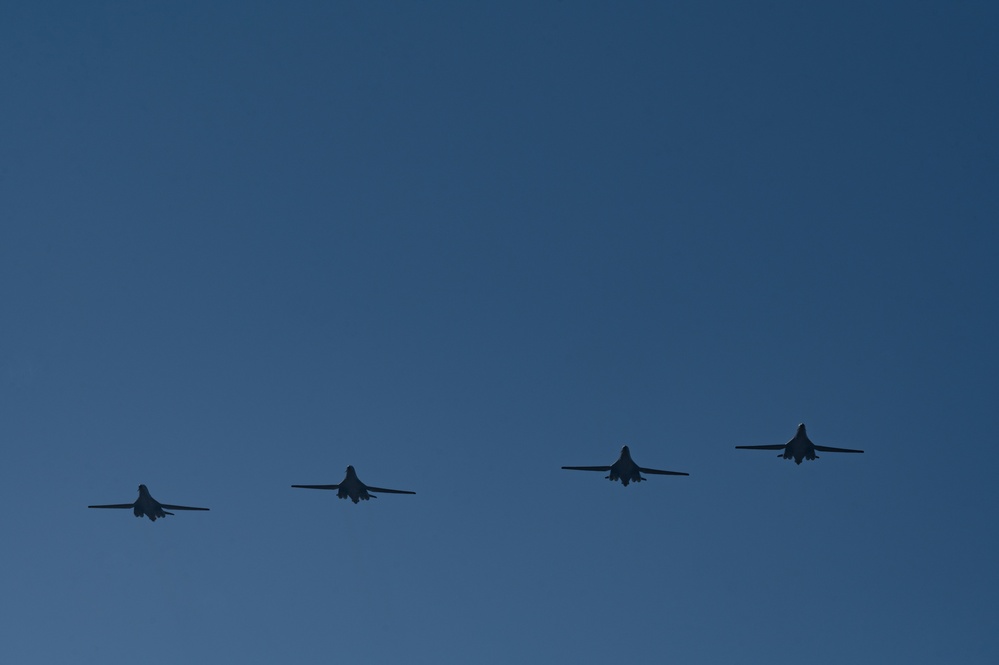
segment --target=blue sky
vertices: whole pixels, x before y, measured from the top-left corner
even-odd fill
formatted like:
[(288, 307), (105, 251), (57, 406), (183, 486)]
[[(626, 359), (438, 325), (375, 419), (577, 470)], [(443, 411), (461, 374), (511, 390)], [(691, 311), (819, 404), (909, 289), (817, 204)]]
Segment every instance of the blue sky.
[[(999, 180), (998, 11), (992, 3), (634, 3), (208, 3), (37, 3), (0, 7), (0, 312), (0, 496), (5, 508), (0, 638), (7, 661), (20, 663), (339, 662), (542, 662), (994, 663), (999, 658), (995, 433)], [(802, 421), (816, 444), (866, 449), (864, 456), (826, 454), (801, 466), (734, 446), (785, 442)], [(627, 487), (559, 466), (609, 464), (626, 443), (641, 465), (690, 472)], [(339, 482), (350, 463), (366, 483), (417, 491), (356, 505), (288, 485)], [(140, 482), (160, 501), (212, 508), (151, 523), (123, 511), (87, 511), (87, 504), (131, 501)]]

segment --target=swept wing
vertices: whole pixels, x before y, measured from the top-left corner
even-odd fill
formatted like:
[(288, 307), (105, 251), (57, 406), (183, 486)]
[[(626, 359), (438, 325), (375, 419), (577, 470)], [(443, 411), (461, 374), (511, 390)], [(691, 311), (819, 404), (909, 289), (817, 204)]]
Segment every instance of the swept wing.
[(407, 491), (390, 489), (374, 487), (365, 485), (365, 489), (370, 492), (388, 493), (399, 494), (417, 494), (413, 491)]
[(679, 472), (659, 470), (647, 468), (639, 467), (639, 471), (643, 473), (663, 475), (689, 476), (689, 474), (684, 472)]
[(864, 450), (838, 448), (825, 446), (813, 445), (813, 446), (816, 451), (827, 452), (855, 453), (863, 453)]

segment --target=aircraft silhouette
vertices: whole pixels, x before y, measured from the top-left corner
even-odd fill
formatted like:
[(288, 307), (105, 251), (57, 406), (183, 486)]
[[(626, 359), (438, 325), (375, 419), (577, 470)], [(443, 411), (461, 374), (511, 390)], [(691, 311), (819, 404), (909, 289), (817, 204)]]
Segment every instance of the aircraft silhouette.
[(140, 518), (145, 515), (152, 521), (173, 514), (163, 509), (207, 511), (209, 508), (191, 507), (167, 504), (162, 504), (153, 498), (144, 484), (139, 484), (138, 489), (139, 495), (136, 502), (129, 504), (92, 505), (87, 508), (102, 508), (123, 509), (132, 508), (135, 516)]
[(807, 436), (805, 426), (802, 422), (798, 426), (795, 436), (785, 444), (749, 446), (736, 446), (737, 449), (770, 450), (784, 450), (777, 456), (787, 460), (794, 459), (795, 463), (800, 465), (802, 459), (813, 460), (818, 458), (814, 451), (827, 452), (854, 453), (863, 453), (863, 450), (838, 448), (815, 445)]
[(631, 458), (629, 447), (626, 445), (622, 447), (619, 459), (610, 466), (562, 466), (561, 469), (607, 472), (611, 472), (605, 477), (613, 482), (620, 480), (624, 487), (633, 481), (637, 483), (648, 479), (641, 477), (641, 472), (659, 475), (689, 476), (689, 474), (682, 472), (666, 471), (640, 467)]
[(342, 499), (349, 498), (356, 504), (361, 500), (367, 500), (378, 497), (368, 493), (372, 492), (402, 494), (415, 494), (415, 492), (374, 487), (365, 485), (357, 476), (354, 467), (349, 465), (346, 469), (346, 477), (340, 484), (330, 485), (292, 485), (293, 488), (299, 488), (329, 490), (338, 490), (338, 498)]

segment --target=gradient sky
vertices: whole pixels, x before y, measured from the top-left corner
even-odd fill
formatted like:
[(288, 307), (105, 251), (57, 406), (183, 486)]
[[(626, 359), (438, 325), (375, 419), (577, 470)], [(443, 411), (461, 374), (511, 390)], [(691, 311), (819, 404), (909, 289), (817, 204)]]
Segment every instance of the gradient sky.
[[(991, 663), (999, 662), (996, 449), (999, 205), (999, 9), (994, 2), (668, 3), (11, 2), (0, 5), (0, 499), (3, 503), (0, 650), (6, 663), (410, 662), (415, 663)], [(611, 464), (625, 443), (641, 465), (690, 472), (690, 478), (656, 477), (628, 487), (559, 466)], [(802, 421), (816, 444), (865, 449), (865, 455), (826, 455), (801, 465), (733, 446), (787, 442)], [(289, 485), (340, 482), (349, 463), (366, 483), (418, 492), (355, 504)], [(123, 511), (87, 511), (87, 504), (131, 502), (141, 482), (162, 502), (211, 507), (150, 523)]]

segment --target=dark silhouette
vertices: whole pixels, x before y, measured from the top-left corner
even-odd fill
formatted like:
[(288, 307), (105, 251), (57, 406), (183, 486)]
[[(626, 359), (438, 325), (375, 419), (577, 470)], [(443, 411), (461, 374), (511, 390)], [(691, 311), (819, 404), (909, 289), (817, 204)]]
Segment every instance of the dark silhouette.
[(340, 484), (330, 485), (292, 485), (293, 488), (299, 488), (329, 490), (338, 490), (338, 498), (342, 499), (349, 498), (356, 504), (361, 500), (367, 500), (378, 497), (368, 493), (372, 492), (402, 494), (415, 494), (415, 492), (374, 487), (365, 485), (357, 476), (353, 466), (348, 466), (346, 470), (346, 477)]
[(641, 477), (640, 472), (659, 475), (689, 476), (688, 473), (658, 470), (640, 467), (632, 460), (629, 449), (626, 444), (622, 449), (619, 459), (610, 466), (562, 466), (561, 469), (607, 472), (611, 472), (605, 477), (612, 481), (620, 480), (624, 487), (631, 482), (640, 482), (647, 479)]
[(135, 516), (140, 518), (145, 515), (152, 521), (173, 514), (163, 509), (207, 511), (209, 508), (191, 507), (159, 503), (150, 494), (145, 485), (140, 484), (138, 488), (139, 495), (136, 501), (130, 504), (92, 505), (87, 508), (104, 508), (123, 509), (132, 508)]
[(798, 425), (795, 436), (785, 444), (749, 446), (736, 446), (737, 449), (770, 450), (784, 450), (777, 456), (786, 459), (794, 459), (795, 463), (800, 465), (802, 459), (813, 460), (818, 458), (814, 451), (849, 453), (863, 453), (863, 450), (838, 448), (815, 445), (807, 436), (804, 423)]

